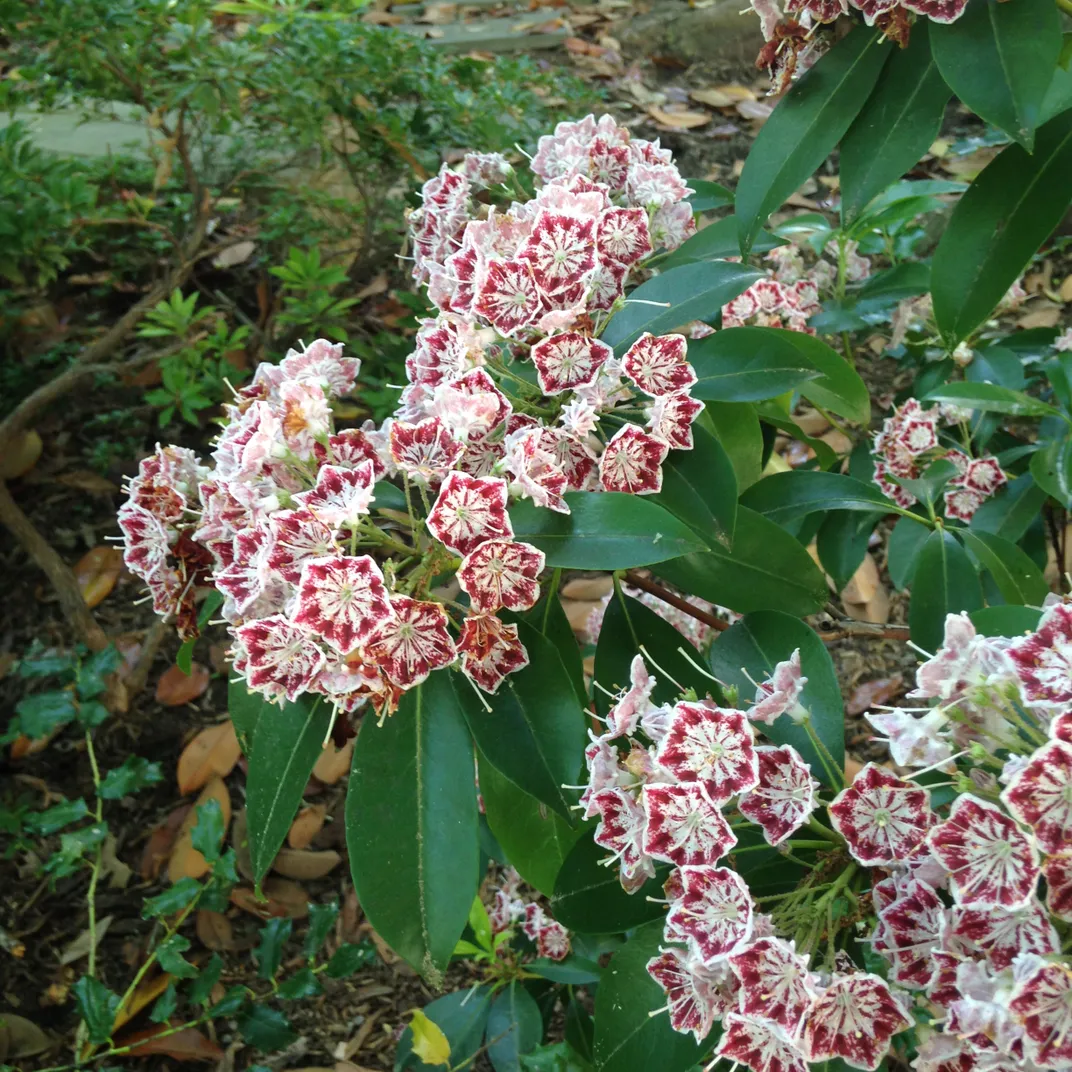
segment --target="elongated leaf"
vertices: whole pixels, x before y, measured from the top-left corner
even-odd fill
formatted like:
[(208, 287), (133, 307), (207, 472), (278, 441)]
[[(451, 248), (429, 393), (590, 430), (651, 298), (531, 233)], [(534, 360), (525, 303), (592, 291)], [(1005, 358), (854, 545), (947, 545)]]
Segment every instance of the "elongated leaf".
[(273, 706), (259, 693), (251, 692), (246, 686), (244, 680), (239, 678), (230, 682), (228, 688), (228, 712), (235, 729), (235, 733), (244, 754), (248, 757), (251, 753), (253, 736), (262, 711), (266, 707)]
[(265, 706), (260, 715), (249, 764), (247, 783), (247, 809), (250, 855), (255, 878), (258, 883), (268, 871), (283, 842), (301, 803), (303, 792), (317, 760), (321, 755), (330, 720), (330, 706), (319, 697), (307, 695), (292, 703)]
[[(834, 581), (836, 587), (840, 592), (850, 580), (863, 561), (875, 526), (885, 514), (879, 513), (860, 513), (852, 511), (834, 510), (825, 516), (816, 536), (816, 546), (821, 564)], [(919, 525), (925, 536), (927, 529)]]
[(1060, 16), (1055, 5), (1045, 0), (1026, 0), (1015, 13), (994, 0), (970, 0), (964, 13), (953, 24), (931, 24), (932, 53), (944, 80), (965, 105), (1031, 151), (1043, 104), (1061, 48)]
[(891, 533), (887, 548), (887, 567), (894, 586), (900, 591), (911, 584), (920, 551), (930, 534), (928, 527), (909, 518), (902, 517), (895, 525)]
[(707, 320), (717, 316), (723, 306), (763, 275), (740, 264), (723, 261), (704, 261), (671, 268), (644, 283), (629, 295), (628, 304), (611, 319), (601, 338), (620, 355), (645, 331), (657, 335), (671, 331), (695, 319)]
[(1022, 549), (1015, 544), (989, 533), (961, 530), (959, 534), (965, 545), (992, 576), (1002, 596), (1007, 603), (1037, 605), (1042, 603), (1049, 591), (1049, 587), (1041, 571)]
[(974, 532), (987, 532), (1013, 543), (1020, 541), (1029, 528), (1040, 516), (1047, 497), (1047, 492), (1037, 485), (1029, 472), (1012, 480), (995, 495), (989, 499), (976, 511), (970, 526)]
[(531, 543), (546, 553), (548, 566), (594, 570), (614, 570), (644, 565), (706, 549), (705, 543), (686, 525), (650, 499), (618, 493), (571, 492), (564, 495), (572, 513), (565, 515), (537, 507), (529, 500), (518, 501), (510, 512), (516, 539)]
[[(797, 618), (778, 611), (765, 611), (748, 615), (717, 638), (710, 651), (712, 673), (721, 680), (739, 687), (744, 700), (754, 699), (755, 687), (751, 681), (764, 681), (778, 662), (788, 659), (794, 650), (800, 649), (802, 672), (808, 679), (801, 696), (801, 704), (811, 712), (813, 728), (841, 770), (844, 760), (844, 709), (836, 672), (826, 647), (815, 632)], [(764, 734), (777, 743), (792, 745), (808, 760), (816, 777), (830, 785), (818, 752), (804, 729), (783, 715), (772, 725), (763, 727)]]
[(564, 820), (502, 775), (494, 766), (482, 759), (480, 765), (480, 788), (489, 826), (512, 865), (526, 882), (548, 896), (552, 895), (556, 877), (568, 853), (582, 834), (580, 828), (571, 828)]
[(520, 1072), (520, 1056), (532, 1050), (540, 1043), (543, 1033), (543, 1022), (539, 1007), (520, 981), (515, 979), (496, 995), (492, 1003), (486, 1026), (486, 1040), (488, 1056), (496, 1072)]
[(432, 674), (425, 683), (405, 693), (396, 714), (379, 725), (373, 717), (363, 720), (354, 751), (346, 804), (346, 834), (354, 886), (361, 906), (375, 930), (415, 968), (437, 985), (466, 924), (479, 881), (478, 825), (472, 744), (446, 669)]
[(865, 103), (880, 74), (889, 50), (878, 31), (858, 25), (790, 88), (761, 129), (746, 160), (737, 190), (736, 205), (741, 253), (747, 254), (767, 217), (774, 211), (814, 173), (841, 139)]
[(1041, 614), (1040, 610), (1035, 608), (1015, 605), (1003, 605), (992, 607), (986, 607), (969, 613), (969, 617), (979, 633), (986, 636), (1016, 637), (1032, 632), (1037, 628)]
[(928, 33), (929, 21), (920, 19), (914, 26), (908, 47), (894, 51), (884, 67), (874, 90), (842, 140), (840, 157), (841, 211), (842, 220), (848, 222), (856, 218), (876, 195), (914, 166), (925, 154), (939, 132), (950, 93), (931, 54)]
[(602, 862), (609, 854), (592, 841), (587, 831), (574, 846), (560, 869), (551, 901), (551, 911), (555, 919), (571, 930), (587, 934), (616, 934), (665, 915), (664, 907), (646, 900), (648, 896), (663, 898), (660, 878), (652, 879), (631, 896), (623, 890), (616, 867), (605, 867)]
[(712, 430), (730, 459), (736, 475), (738, 489), (742, 490), (759, 479), (762, 470), (763, 436), (755, 407), (747, 403), (720, 403), (708, 402), (697, 423), (702, 424)]
[(1061, 60), (1068, 65), (1058, 64), (1042, 105), (1038, 125), (1043, 125), (1058, 114), (1072, 108), (1072, 63), (1068, 63), (1065, 59), (1072, 35), (1065, 33)]
[(984, 605), (979, 578), (964, 548), (951, 533), (942, 528), (931, 533), (919, 552), (913, 582), (909, 613), (909, 624), (913, 642), (928, 652), (936, 652), (943, 642), (945, 618), (948, 614), (976, 610)]
[(509, 612), (501, 611), (500, 615), (507, 621), (521, 620), (543, 635), (554, 647), (574, 687), (578, 702), (582, 707), (587, 704), (588, 698), (580, 647), (557, 594), (547, 595), (534, 607), (515, 618)]
[(1033, 455), (1030, 462), (1030, 472), (1036, 483), (1047, 495), (1051, 496), (1067, 509), (1072, 509), (1072, 436), (1051, 441)]
[(1029, 417), (1060, 416), (1060, 411), (1045, 402), (1021, 392), (992, 383), (965, 382), (945, 384), (927, 393), (925, 401), (952, 403), (969, 409)]
[(775, 608), (803, 616), (817, 612), (828, 598), (825, 579), (804, 547), (786, 530), (750, 509), (739, 507), (733, 551), (714, 548), (707, 552), (692, 554), (656, 565), (652, 570), (686, 592), (742, 613)]
[[(688, 263), (734, 257), (740, 255), (737, 216), (729, 215), (701, 229), (661, 262), (660, 267), (663, 271)], [(753, 243), (753, 253), (764, 253), (785, 244), (784, 239), (779, 238), (762, 229)]]
[(663, 482), (661, 492), (652, 498), (680, 520), (686, 523), (707, 543), (714, 539), (728, 547), (732, 545), (737, 509), (737, 482), (732, 463), (718, 441), (701, 426), (693, 426), (694, 449), (687, 451), (672, 451), (662, 466)]
[(562, 789), (563, 784), (576, 784), (584, 746), (585, 721), (576, 693), (554, 646), (534, 629), (521, 622), (518, 635), (529, 655), (529, 665), (507, 677), (495, 694), (479, 698), (466, 680), (458, 676), (454, 683), (457, 701), (482, 756), (518, 787), (572, 822), (570, 807), (576, 798)]
[(797, 470), (772, 474), (753, 485), (741, 498), (741, 504), (779, 524), (819, 511), (847, 510), (871, 513), (877, 511), (893, 512), (897, 509), (874, 484), (868, 484), (848, 476), (826, 472)]
[(955, 208), (934, 254), (932, 270), (932, 292), (937, 325), (951, 346), (964, 339), (985, 320), (1063, 216), (1072, 198), (1072, 186), (1067, 179), (1072, 170), (1072, 112), (1063, 113), (1038, 130), (1033, 155), (1016, 145), (1008, 147), (983, 170)]
[(785, 342), (794, 347), (821, 374), (816, 378), (802, 383), (799, 388), (801, 395), (808, 400), (856, 423), (865, 425), (869, 423), (871, 416), (870, 397), (867, 387), (857, 372), (847, 363), (843, 357), (820, 339), (802, 332), (772, 329), (759, 330), (777, 330)]
[[(459, 1066), (472, 1059), (482, 1045), (491, 1004), (492, 993), (488, 987), (481, 986), (474, 989), (466, 988), (444, 995), (424, 1007), (423, 1013), (442, 1030), (450, 1045), (451, 1064)], [(399, 1041), (395, 1059), (395, 1072), (427, 1072), (429, 1067), (413, 1052), (413, 1031), (408, 1026)]]
[(712, 181), (695, 179), (686, 179), (686, 185), (692, 189), (693, 193), (689, 196), (688, 201), (694, 213), (701, 213), (732, 205), (734, 198), (732, 191), (725, 187)]
[(650, 959), (658, 955), (663, 939), (663, 925), (658, 921), (641, 928), (610, 960), (596, 995), (594, 1056), (598, 1072), (636, 1072), (656, 1069), (660, 1072), (683, 1072), (699, 1064), (704, 1049), (690, 1037), (673, 1031), (666, 1013), (651, 1015), (666, 1004), (666, 995), (647, 973), (645, 966)]

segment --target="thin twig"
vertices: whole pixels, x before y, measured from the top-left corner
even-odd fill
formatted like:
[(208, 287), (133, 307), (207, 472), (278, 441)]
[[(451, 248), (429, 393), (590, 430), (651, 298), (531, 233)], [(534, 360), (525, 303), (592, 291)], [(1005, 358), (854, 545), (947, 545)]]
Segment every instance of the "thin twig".
[(729, 623), (691, 604), (687, 600), (647, 577), (630, 570), (625, 573), (624, 579), (628, 584), (641, 589), (699, 621), (719, 631), (730, 629)]
[(851, 637), (863, 637), (877, 639), (889, 639), (907, 641), (910, 637), (909, 627), (904, 625), (871, 623), (851, 620), (844, 620), (838, 622), (834, 629), (818, 632), (819, 638), (825, 642), (830, 642)]

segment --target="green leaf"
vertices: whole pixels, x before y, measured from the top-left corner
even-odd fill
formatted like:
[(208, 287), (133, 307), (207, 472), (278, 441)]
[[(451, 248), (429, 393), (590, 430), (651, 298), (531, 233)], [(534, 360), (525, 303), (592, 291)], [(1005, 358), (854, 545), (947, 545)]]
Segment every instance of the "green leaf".
[(187, 907), (201, 893), (202, 885), (195, 879), (186, 876), (160, 894), (146, 899), (142, 902), (142, 917), (146, 919), (173, 914)]
[(628, 304), (614, 315), (600, 337), (620, 355), (645, 331), (656, 335), (671, 331), (695, 319), (708, 320), (718, 315), (722, 307), (760, 278), (762, 274), (743, 265), (724, 261), (704, 261), (670, 268), (644, 283), (629, 295)]
[(120, 1002), (120, 997), (95, 978), (83, 975), (71, 988), (79, 1014), (86, 1026), (88, 1041), (94, 1044), (100, 1044), (106, 1042), (110, 1036)]
[[(423, 1013), (443, 1031), (449, 1041), (452, 1067), (467, 1066), (482, 1045), (491, 1004), (491, 990), (484, 985), (471, 990), (467, 988), (441, 997), (424, 1007)], [(411, 1070), (428, 1068), (413, 1051), (413, 1031), (408, 1025), (398, 1043), (395, 1060), (394, 1072), (407, 1072)]]
[(943, 642), (945, 618), (948, 614), (979, 609), (983, 604), (981, 585), (976, 571), (963, 547), (949, 531), (938, 529), (931, 533), (919, 553), (912, 585), (912, 596), (909, 608), (909, 622), (912, 641), (927, 652), (936, 652)]
[(1046, 444), (1031, 457), (1030, 472), (1036, 483), (1046, 495), (1051, 496), (1067, 509), (1072, 509), (1072, 435), (1059, 439), (1055, 439)]
[(1064, 65), (1059, 65), (1055, 71), (1042, 105), (1038, 125), (1043, 125), (1054, 117), (1072, 107), (1072, 65), (1065, 59), (1072, 44), (1072, 34), (1066, 33), (1063, 38), (1062, 61)]
[(191, 637), (184, 641), (178, 650), (175, 657), (175, 664), (185, 675), (189, 676), (191, 672), (193, 654), (196, 644), (196, 638)]
[(842, 140), (840, 153), (841, 217), (846, 222), (854, 220), (875, 196), (918, 163), (938, 135), (950, 93), (931, 55), (928, 37), (928, 21), (921, 19), (914, 25), (908, 47), (894, 51), (883, 68), (876, 86)]
[(581, 835), (581, 831), (570, 826), (561, 818), (497, 771), (495, 767), (482, 758), (480, 764), (480, 788), (485, 807), (487, 820), (492, 832), (513, 866), (527, 883), (548, 896), (553, 892), (556, 877), (568, 853)]
[(78, 667), (76, 689), (81, 700), (90, 700), (100, 695), (107, 690), (107, 678), (118, 669), (121, 659), (118, 651), (113, 644), (109, 645), (84, 659)]
[(285, 1000), (295, 1000), (312, 997), (321, 993), (323, 988), (318, 978), (309, 966), (305, 966), (282, 983), (276, 993), (279, 998)]
[(215, 1019), (233, 1016), (248, 1007), (250, 1003), (249, 993), (246, 987), (242, 985), (236, 985), (227, 989), (221, 999), (210, 1006), (208, 1010), (209, 1015)]
[(622, 888), (617, 868), (604, 866), (603, 861), (610, 853), (600, 847), (586, 834), (574, 846), (559, 871), (550, 905), (553, 917), (569, 930), (587, 934), (617, 934), (665, 915), (665, 906), (648, 901), (646, 897), (665, 898), (660, 879), (649, 880), (637, 893), (629, 894)]
[(656, 1069), (660, 1072), (685, 1072), (700, 1063), (700, 1056), (706, 1051), (689, 1035), (679, 1034), (672, 1029), (666, 1012), (651, 1015), (666, 1004), (666, 995), (645, 970), (647, 962), (658, 954), (663, 941), (663, 923), (658, 921), (641, 928), (610, 960), (596, 995), (594, 1056), (598, 1072), (635, 1072), (646, 1069)]
[(293, 921), (288, 918), (275, 918), (267, 921), (260, 930), (260, 940), (255, 956), (258, 966), (258, 977), (265, 980), (273, 979), (281, 964), (284, 945), (289, 939), (292, 932)]
[(518, 625), (519, 637), (529, 654), (529, 664), (506, 678), (494, 695), (477, 694), (467, 679), (459, 675), (454, 684), (457, 702), (482, 756), (515, 785), (570, 821), (572, 797), (563, 791), (562, 785), (575, 783), (585, 743), (585, 719), (571, 682), (553, 645), (527, 624)]
[[(686, 264), (740, 256), (740, 252), (737, 217), (731, 214), (699, 230), (662, 261), (658, 266), (664, 271)], [(783, 240), (761, 230), (753, 245), (753, 252), (758, 253), (766, 252), (785, 244)]]
[(799, 388), (801, 395), (813, 403), (858, 424), (867, 425), (871, 418), (870, 396), (867, 387), (857, 372), (834, 350), (820, 339), (802, 332), (777, 329), (755, 329), (770, 331), (778, 331), (784, 341), (795, 348), (820, 374), (817, 378), (803, 382)]
[(235, 729), (236, 735), (243, 752), (247, 757), (251, 755), (253, 736), (262, 711), (273, 706), (262, 694), (249, 691), (243, 680), (237, 677), (228, 685), (228, 712)]
[(939, 329), (951, 347), (965, 338), (990, 316), (994, 308), (1065, 214), (1072, 194), (1067, 176), (1072, 172), (1072, 112), (1063, 113), (1039, 129), (1031, 156), (1021, 146), (1009, 146), (982, 171), (954, 209), (934, 255), (932, 266), (932, 290), (935, 316)]
[(732, 205), (734, 198), (732, 191), (725, 187), (712, 181), (696, 179), (686, 179), (686, 185), (694, 191), (687, 199), (694, 213), (701, 213)]
[[(588, 699), (580, 648), (556, 591), (545, 596), (537, 605), (523, 614), (513, 618), (509, 612), (499, 612), (506, 621), (523, 621), (545, 637), (556, 650), (569, 677), (581, 706), (586, 706)], [(545, 592), (549, 591), (550, 586), (546, 586)]]
[(543, 1038), (543, 1022), (539, 1007), (520, 981), (514, 980), (498, 993), (491, 1005), (485, 1033), (488, 1056), (496, 1072), (520, 1072), (519, 1056), (535, 1048)]
[(207, 1004), (211, 993), (219, 979), (222, 972), (223, 964), (222, 959), (218, 953), (213, 953), (207, 963), (201, 970), (199, 975), (189, 986), (186, 996), (191, 1005)]
[(920, 550), (930, 534), (928, 527), (903, 516), (895, 525), (891, 533), (887, 548), (887, 566), (891, 580), (896, 588), (901, 591), (911, 584)]
[(707, 548), (692, 530), (661, 507), (645, 498), (622, 493), (566, 492), (565, 499), (572, 512), (567, 515), (537, 507), (529, 500), (521, 500), (512, 507), (510, 513), (516, 539), (533, 544), (547, 554), (547, 566), (589, 570), (614, 570), (647, 565)]
[(565, 1035), (567, 1043), (577, 1055), (590, 1064), (594, 1059), (594, 1021), (575, 994), (567, 1006), (566, 1015)]
[(331, 718), (330, 706), (309, 694), (292, 703), (265, 705), (260, 714), (250, 756), (247, 783), (247, 810), (250, 858), (255, 880), (258, 884), (268, 871), (282, 845), (300, 805), (304, 791), (316, 762), (322, 753)]
[(1031, 473), (1025, 473), (1009, 482), (977, 510), (970, 524), (973, 532), (988, 532), (1016, 544), (1040, 516), (1048, 494), (1037, 485)]
[(160, 763), (150, 761), (140, 756), (129, 756), (120, 767), (107, 771), (101, 783), (99, 794), (103, 799), (118, 799), (151, 785), (156, 784), (164, 779)]
[(932, 54), (946, 83), (967, 107), (1020, 143), (1030, 153), (1035, 133), (1061, 48), (1060, 14), (1051, 0), (1026, 0), (1014, 13), (994, 0), (970, 0), (963, 14), (954, 23), (931, 25)]
[(190, 940), (179, 934), (174, 934), (159, 944), (157, 952), (157, 960), (161, 969), (174, 977), (183, 979), (196, 977), (199, 973), (199, 968), (190, 963), (181, 955), (191, 947)]
[(105, 705), (96, 700), (84, 701), (80, 704), (77, 717), (80, 725), (87, 729), (93, 729), (103, 724), (110, 716), (110, 712)]
[[(797, 618), (779, 611), (764, 611), (748, 615), (717, 637), (710, 650), (709, 659), (712, 673), (721, 680), (739, 687), (742, 696), (751, 699), (756, 694), (753, 682), (765, 681), (778, 662), (788, 659), (795, 649), (799, 649), (803, 674), (808, 679), (801, 696), (801, 704), (810, 711), (815, 732), (842, 770), (844, 765), (844, 708), (836, 671), (826, 647), (813, 630)], [(807, 760), (816, 776), (829, 785), (819, 754), (804, 728), (783, 714), (772, 725), (763, 727), (763, 733), (777, 744), (791, 744)]]
[(986, 412), (995, 412), (1026, 417), (1061, 416), (1060, 411), (1039, 399), (1018, 391), (992, 383), (962, 382), (945, 384), (930, 391), (925, 395), (923, 401), (952, 403), (963, 407)]
[(652, 571), (683, 590), (741, 613), (776, 607), (801, 616), (816, 613), (829, 598), (825, 579), (806, 550), (788, 531), (742, 505), (739, 509), (732, 553), (714, 547), (709, 552), (692, 554), (656, 565)]
[(379, 725), (371, 718), (362, 721), (354, 752), (346, 804), (346, 835), (355, 890), (369, 922), (398, 954), (433, 982), (438, 983), (465, 926), (478, 883), (478, 826), (472, 743), (447, 670), (441, 670), (405, 693), (396, 714)]
[(1014, 605), (1013, 604), (982, 608), (968, 613), (979, 634), (986, 636), (1017, 637), (1036, 630), (1042, 613), (1038, 608)]
[(652, 499), (694, 530), (699, 538), (707, 542), (711, 537), (728, 547), (732, 545), (737, 511), (737, 481), (732, 463), (718, 440), (701, 426), (693, 425), (694, 449), (686, 451), (673, 450), (662, 465), (662, 489)]
[(736, 202), (741, 253), (747, 254), (767, 217), (778, 208), (822, 165), (864, 105), (882, 70), (889, 48), (877, 30), (858, 26), (832, 48), (788, 90), (758, 134), (747, 157), (737, 189)]
[(567, 1041), (541, 1046), (520, 1058), (520, 1065), (524, 1072), (593, 1072), (593, 1066), (590, 1060), (576, 1051)]
[(372, 942), (366, 940), (359, 943), (345, 943), (332, 956), (325, 970), (326, 974), (332, 978), (346, 978), (361, 969), (376, 963), (378, 956), (375, 946)]
[(178, 995), (174, 982), (169, 982), (162, 995), (154, 1004), (150, 1014), (150, 1019), (153, 1023), (164, 1024), (168, 1023), (172, 1015), (176, 1012), (178, 1004)]
[(718, 403), (709, 401), (697, 421), (697, 425), (706, 425), (714, 433), (730, 459), (735, 472), (739, 491), (743, 490), (759, 479), (762, 471), (763, 437), (755, 407), (746, 403)]
[[(844, 510), (833, 510), (825, 517), (816, 535), (816, 546), (820, 561), (824, 569), (832, 578), (839, 592), (846, 586), (864, 559), (875, 525), (884, 517), (883, 513), (860, 513)], [(927, 529), (921, 525), (919, 527), (925, 536)]]
[(339, 914), (339, 906), (336, 900), (325, 904), (313, 903), (309, 904), (309, 918), (308, 927), (303, 945), (303, 953), (311, 961), (318, 953), (331, 930)]
[(776, 329), (740, 327), (724, 329), (690, 345), (688, 357), (696, 372), (698, 379), (691, 392), (694, 397), (707, 401), (726, 402), (749, 402), (774, 398), (820, 375), (795, 347), (785, 344)]
[(818, 466), (827, 471), (839, 463), (839, 457), (825, 441), (807, 435), (794, 420), (787, 416), (780, 404), (780, 399), (757, 404), (756, 411), (762, 423), (784, 432), (787, 436), (800, 442), (815, 452)]
[(211, 798), (196, 807), (196, 820), (191, 832), (191, 843), (193, 848), (202, 854), (207, 862), (211, 865), (219, 858), (226, 830), (220, 802)]
[(77, 798), (54, 806), (42, 812), (28, 814), (25, 819), (25, 826), (28, 831), (44, 836), (52, 834), (67, 826), (84, 818), (89, 815), (89, 810), (83, 798)]
[(1040, 605), (1049, 593), (1049, 587), (1041, 571), (1022, 549), (1015, 544), (989, 533), (963, 529), (959, 534), (966, 547), (992, 576), (1004, 600), (1011, 604)]
[(572, 954), (562, 961), (554, 961), (543, 958), (537, 958), (525, 964), (527, 970), (553, 982), (570, 985), (581, 985), (597, 983), (602, 979), (603, 969), (595, 962)]
[(263, 1053), (284, 1049), (295, 1041), (299, 1037), (284, 1014), (278, 1010), (262, 1004), (254, 1004), (237, 1021), (238, 1030), (247, 1043)]
[(32, 740), (49, 737), (54, 731), (74, 720), (79, 713), (72, 691), (63, 690), (35, 694), (20, 700), (15, 707), (19, 720), (20, 731)]
[(780, 524), (820, 511), (847, 510), (869, 513), (880, 512), (895, 512), (898, 508), (886, 498), (877, 486), (836, 473), (805, 470), (795, 470), (772, 474), (760, 480), (742, 496), (741, 504)]

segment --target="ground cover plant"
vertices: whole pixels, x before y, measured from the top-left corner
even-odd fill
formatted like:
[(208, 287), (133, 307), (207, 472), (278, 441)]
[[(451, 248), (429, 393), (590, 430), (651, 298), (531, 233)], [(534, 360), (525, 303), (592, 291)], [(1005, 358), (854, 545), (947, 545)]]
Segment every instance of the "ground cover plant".
[[(350, 749), (343, 832), (355, 897), (379, 939), (435, 989), (465, 981), (412, 1014), (394, 1066), (676, 1072), (725, 1064), (763, 1072), (906, 1066), (925, 1072), (1072, 1067), (1072, 621), (1063, 538), (1072, 504), (1072, 327), (1009, 331), (1004, 315), (1025, 299), (1024, 274), (1072, 205), (1072, 76), (1060, 9), (1043, 0), (969, 3), (757, 6), (769, 45), (762, 58), (783, 95), (756, 138), (735, 190), (683, 177), (671, 152), (606, 115), (563, 121), (516, 154), (474, 150), (426, 180), (408, 220), (407, 266), (432, 309), (416, 330), (390, 417), (358, 423), (345, 415), (363, 366), (342, 340), (301, 341), (234, 390), (209, 451), (157, 445), (129, 484), (118, 520), (125, 563), (179, 636), (178, 673), (188, 675), (213, 623), (226, 629), (231, 771), (241, 751), (246, 767), (243, 855), (225, 849), (220, 801), (203, 798), (190, 835), (205, 868), (146, 905), (164, 923), (147, 960), (174, 977), (150, 1015), (168, 1034), (227, 1019), (262, 1050), (293, 1042), (288, 1016), (273, 1003), (320, 995), (324, 980), (361, 966), (366, 946), (320, 955), (336, 909), (318, 905), (293, 977), (279, 974), (290, 921), (267, 924), (256, 955), (264, 986), (210, 995), (187, 960), (180, 928), (194, 907), (265, 894), (323, 756)], [(59, 679), (21, 703), (8, 738), (33, 742), (77, 724), (91, 757), (117, 660), (106, 649), (71, 660), (23, 659), (25, 677)], [(904, 703), (870, 705), (866, 723), (888, 753), (861, 765), (846, 755), (846, 697), (826, 644), (846, 636), (901, 641), (919, 655)], [(66, 831), (50, 868), (88, 868), (90, 916), (107, 832), (104, 802), (160, 777), (139, 762), (100, 774), (93, 760), (94, 803), (34, 815), (28, 833)], [(906, 178), (933, 141), (952, 94), (996, 129), (1005, 146), (970, 184)], [(877, 534), (893, 585), (908, 593), (904, 625), (830, 619), (831, 599), (855, 574)], [(93, 964), (73, 989), (83, 1024), (75, 1064), (130, 1055), (116, 1025), (142, 975), (120, 993), (96, 978)], [(561, 598), (565, 575), (612, 575), (589, 652), (579, 647)], [(838, 149), (838, 213), (769, 218)], [(881, 323), (904, 389), (879, 398), (862, 377), (863, 337)], [(843, 434), (837, 448), (802, 428), (806, 409)], [(774, 450), (777, 436), (801, 445), (794, 467)], [(195, 314), (178, 299), (148, 323)], [(924, 221), (948, 214), (932, 254)]]

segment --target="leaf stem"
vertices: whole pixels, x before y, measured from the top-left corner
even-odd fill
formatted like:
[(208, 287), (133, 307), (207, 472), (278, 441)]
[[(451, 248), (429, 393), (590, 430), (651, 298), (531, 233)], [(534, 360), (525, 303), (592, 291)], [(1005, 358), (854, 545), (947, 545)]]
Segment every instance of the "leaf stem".
[(800, 723), (804, 728), (810, 740), (815, 747), (818, 753), (823, 766), (833, 786), (840, 789), (845, 787), (844, 777), (837, 763), (815, 730), (809, 713)]
[[(86, 896), (88, 912), (89, 943), (87, 975), (95, 979), (97, 937), (96, 894), (102, 859), (102, 845), (98, 841), (91, 866), (91, 874)], [(87, 730), (85, 734), (87, 753), (90, 762), (94, 786), (95, 804), (94, 816), (98, 825), (103, 823), (103, 801), (100, 795), (101, 780), (99, 767), (95, 753), (91, 732)]]

